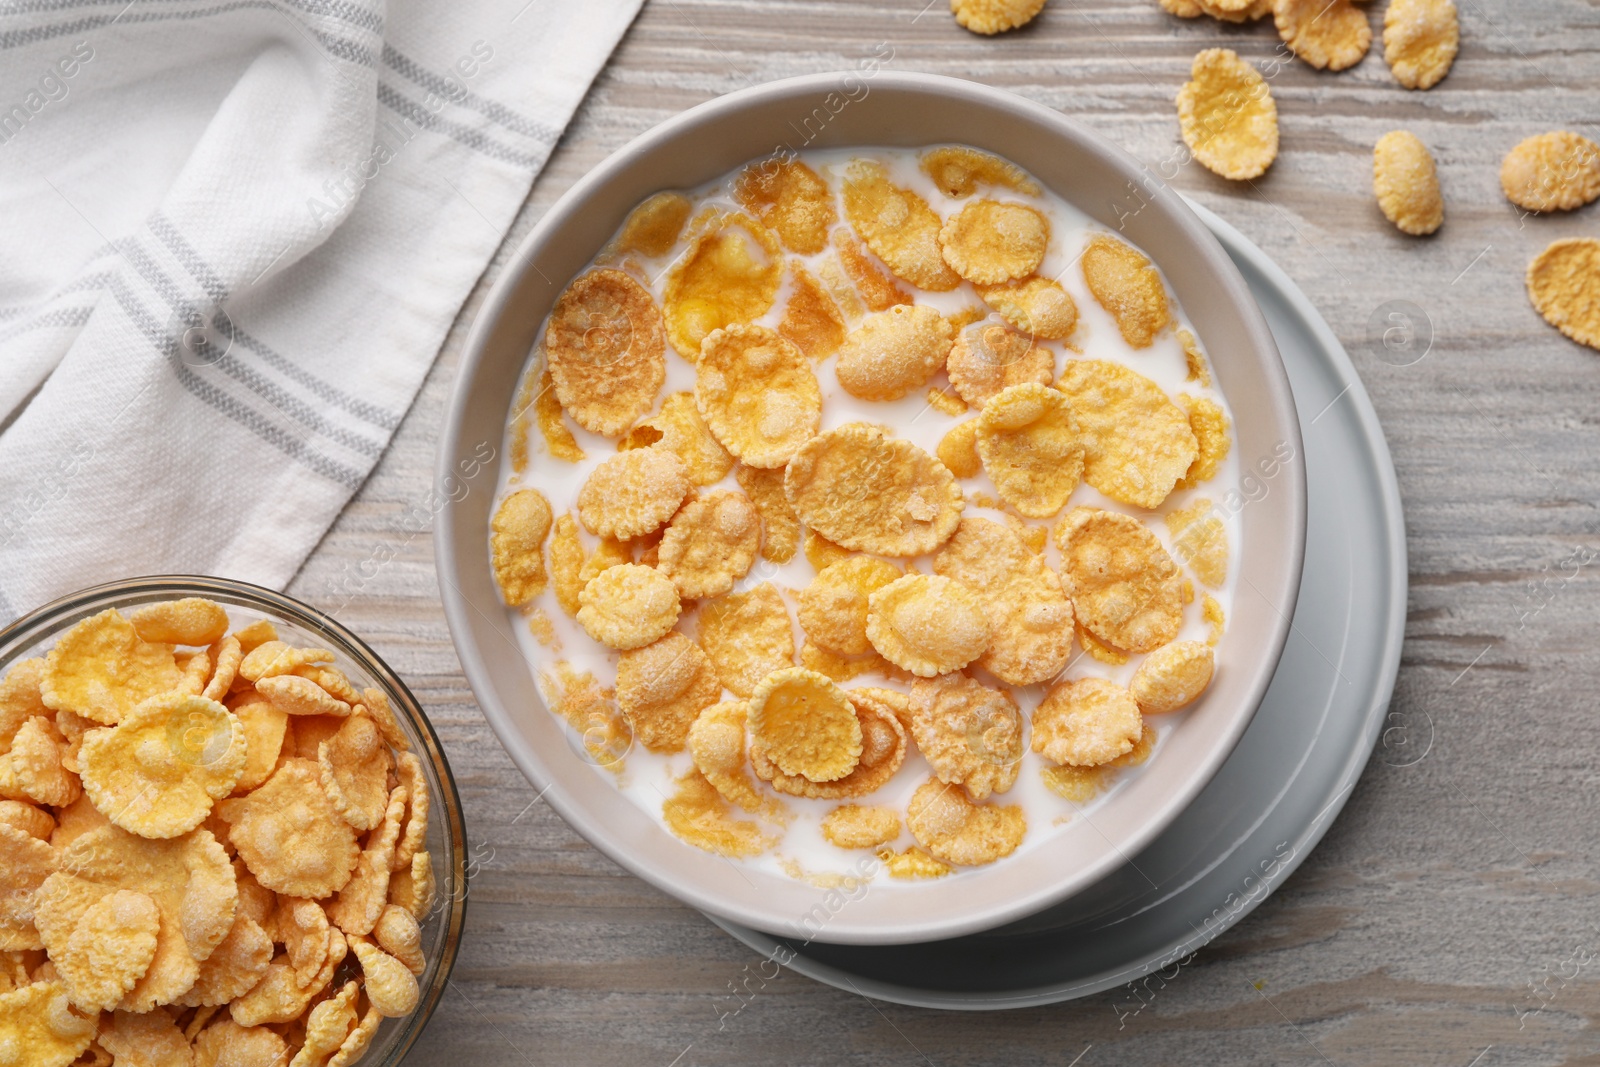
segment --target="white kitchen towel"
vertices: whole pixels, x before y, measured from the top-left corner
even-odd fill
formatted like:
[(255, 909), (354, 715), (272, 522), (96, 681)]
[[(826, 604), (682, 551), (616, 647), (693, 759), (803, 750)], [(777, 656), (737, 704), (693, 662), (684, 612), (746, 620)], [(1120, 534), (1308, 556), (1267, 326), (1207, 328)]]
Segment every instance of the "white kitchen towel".
[(412, 400), (456, 315), (502, 239), (561, 132), (641, 4), (632, 0), (0, 0), (0, 622), (83, 586), (146, 573), (212, 573), (279, 587), (286, 584), (372, 468)]

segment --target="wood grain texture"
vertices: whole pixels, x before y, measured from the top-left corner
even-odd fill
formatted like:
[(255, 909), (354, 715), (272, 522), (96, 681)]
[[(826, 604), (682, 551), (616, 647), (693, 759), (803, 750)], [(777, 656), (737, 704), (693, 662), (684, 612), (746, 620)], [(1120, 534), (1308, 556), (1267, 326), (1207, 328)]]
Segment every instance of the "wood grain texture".
[[(1565, 341), (1530, 309), (1521, 280), (1528, 259), (1554, 237), (1596, 234), (1597, 210), (1525, 220), (1498, 193), (1499, 157), (1526, 134), (1561, 127), (1596, 136), (1594, 100), (1600, 87), (1600, 8), (1594, 0), (1460, 0), (1464, 47), (1451, 75), (1427, 94), (1399, 89), (1376, 48), (1357, 69), (1333, 76), (1290, 62), (1271, 81), (1282, 121), (1282, 156), (1263, 180), (1234, 186), (1191, 164), (1172, 183), (1240, 228), (1303, 286), (1351, 352), (1387, 430), (1405, 500), (1413, 580), (1407, 641), (1394, 709), (1432, 736), (1428, 756), (1411, 767), (1375, 759), (1325, 842), (1268, 902), (1157, 991), (1138, 1015), (1118, 1017), (1126, 991), (1044, 1009), (972, 1016), (879, 1005), (784, 972), (741, 1001), (732, 995), (760, 961), (701, 917), (622, 872), (570, 831), (521, 778), (486, 725), (460, 672), (440, 610), (425, 510), (436, 436), (468, 323), (507, 253), (570, 183), (629, 138), (696, 102), (767, 79), (852, 66), (882, 41), (895, 49), (890, 68), (948, 73), (993, 83), (1079, 117), (1153, 167), (1179, 146), (1172, 99), (1196, 50), (1221, 44), (1264, 62), (1278, 49), (1270, 25), (1231, 27), (1167, 17), (1152, 0), (1054, 0), (1034, 26), (1000, 39), (979, 39), (955, 27), (943, 0), (650, 0), (590, 95), (449, 339), (443, 355), (380, 465), (289, 590), (338, 613), (411, 681), (444, 739), (463, 793), (473, 851), (468, 932), (448, 995), (414, 1056), (414, 1063), (530, 1064), (1180, 1064), (1600, 1064), (1599, 822), (1592, 815), (1600, 746), (1589, 720), (1599, 681), (1595, 561), (1562, 570), (1574, 549), (1599, 549), (1600, 355)], [(1432, 239), (1405, 238), (1385, 223), (1371, 196), (1370, 145), (1399, 126), (1415, 131), (1436, 153), (1448, 206), (1445, 227)], [(1432, 348), (1415, 364), (1395, 366), (1368, 323), (1376, 307), (1397, 298), (1422, 309)], [(351, 571), (394, 553), (347, 596)]]

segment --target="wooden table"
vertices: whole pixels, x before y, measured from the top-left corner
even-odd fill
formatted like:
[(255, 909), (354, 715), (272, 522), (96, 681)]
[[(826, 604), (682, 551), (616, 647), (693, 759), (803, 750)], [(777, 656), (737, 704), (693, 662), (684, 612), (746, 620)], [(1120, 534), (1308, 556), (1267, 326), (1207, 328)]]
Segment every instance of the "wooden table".
[[(443, 355), (375, 473), (304, 567), (289, 592), (338, 611), (411, 681), (444, 739), (465, 801), (473, 869), (467, 933), (448, 993), (411, 1061), (422, 1065), (973, 1064), (1600, 1064), (1600, 929), (1594, 696), (1600, 686), (1593, 552), (1600, 523), (1600, 355), (1564, 340), (1529, 308), (1521, 279), (1529, 258), (1555, 237), (1596, 233), (1596, 211), (1525, 220), (1498, 193), (1498, 160), (1531, 132), (1569, 127), (1592, 137), (1600, 78), (1600, 9), (1595, 0), (1462, 0), (1463, 50), (1448, 80), (1426, 94), (1399, 89), (1376, 48), (1355, 70), (1329, 75), (1292, 61), (1271, 82), (1281, 115), (1282, 154), (1265, 179), (1238, 186), (1190, 165), (1173, 182), (1264, 247), (1311, 296), (1350, 351), (1387, 431), (1406, 505), (1412, 580), (1407, 642), (1394, 707), (1432, 743), (1421, 762), (1375, 758), (1325, 842), (1278, 892), (1120, 1026), (1114, 992), (1055, 1007), (994, 1014), (943, 1013), (874, 1003), (791, 974), (745, 983), (761, 960), (699, 915), (624, 873), (571, 832), (516, 771), (484, 721), (461, 674), (439, 605), (429, 530), (418, 528), (440, 422), (466, 330), (506, 254), (571, 182), (631, 137), (694, 103), (765, 80), (855, 65), (883, 42), (894, 50), (889, 67), (978, 78), (1075, 115), (1153, 166), (1179, 145), (1173, 99), (1198, 49), (1222, 44), (1263, 62), (1278, 48), (1270, 22), (1240, 28), (1167, 17), (1152, 0), (1055, 0), (1031, 28), (993, 40), (962, 32), (938, 0), (651, 0), (605, 69), (451, 335)], [(1386, 223), (1372, 200), (1370, 148), (1383, 132), (1412, 129), (1435, 151), (1449, 208), (1434, 239), (1405, 238)], [(1395, 298), (1421, 307), (1432, 351), (1407, 367), (1384, 352), (1368, 318)], [(383, 544), (400, 550), (351, 603), (337, 593), (342, 575)]]

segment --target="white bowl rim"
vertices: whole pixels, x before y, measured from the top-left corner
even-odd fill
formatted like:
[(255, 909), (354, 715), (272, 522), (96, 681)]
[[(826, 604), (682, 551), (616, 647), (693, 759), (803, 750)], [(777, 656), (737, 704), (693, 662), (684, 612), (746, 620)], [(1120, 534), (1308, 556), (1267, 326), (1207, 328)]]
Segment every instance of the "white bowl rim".
[[(464, 671), (489, 724), (520, 771), (574, 830), (621, 867), (695, 908), (762, 931), (810, 934), (809, 939), (849, 944), (893, 944), (945, 939), (989, 929), (1029, 915), (1078, 891), (1126, 862), (1158, 835), (1207, 784), (1243, 735), (1265, 692), (1289, 634), (1305, 551), (1306, 479), (1300, 430), (1288, 381), (1272, 335), (1243, 278), (1213, 234), (1175, 192), (1130, 155), (1087, 126), (1045, 106), (1001, 89), (947, 76), (897, 71), (832, 71), (763, 83), (706, 101), (658, 124), (608, 156), (562, 195), (510, 256), (478, 312), (465, 342), (440, 441), (435, 487), (442, 491), (458, 479), (458, 460), (472, 425), (466, 409), (495, 328), (519, 295), (540, 254), (598, 191), (636, 167), (638, 158), (691, 132), (774, 102), (813, 101), (856, 78), (881, 91), (980, 105), (1006, 116), (1048, 128), (1071, 148), (1120, 173), (1144, 191), (1177, 239), (1189, 246), (1222, 287), (1247, 339), (1278, 432), (1293, 450), (1272, 484), (1288, 505), (1276, 504), (1284, 536), (1267, 601), (1276, 613), (1249, 664), (1229, 664), (1247, 676), (1234, 713), (1212, 732), (1204, 759), (1188, 766), (1180, 782), (1136, 828), (1062, 881), (1036, 885), (974, 912), (925, 921), (870, 908), (858, 916), (841, 907), (819, 931), (802, 927), (794, 911), (776, 911), (760, 890), (734, 901), (683, 873), (645, 860), (577, 798), (560, 786), (492, 682), (493, 674), (473, 636), (477, 622), (490, 620), (462, 590), (463, 569), (473, 557), (486, 572), (487, 522), (474, 525), (482, 544), (469, 558), (456, 529), (458, 503), (439, 508), (434, 516), (435, 552), (444, 610)], [(773, 892), (778, 879), (752, 871)], [(505, 617), (497, 599), (487, 607)], [(1006, 863), (979, 871), (1005, 872)], [(1161, 255), (1152, 255), (1170, 276)], [(707, 172), (707, 179), (730, 168)]]

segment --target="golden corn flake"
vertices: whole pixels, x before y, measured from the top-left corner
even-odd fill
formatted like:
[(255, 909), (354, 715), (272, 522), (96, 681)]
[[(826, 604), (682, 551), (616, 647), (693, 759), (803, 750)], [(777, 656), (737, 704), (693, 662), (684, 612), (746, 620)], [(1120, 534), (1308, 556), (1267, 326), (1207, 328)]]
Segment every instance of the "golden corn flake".
[(929, 879), (948, 875), (953, 869), (950, 865), (929, 855), (918, 847), (912, 846), (898, 853), (888, 846), (877, 851), (877, 857), (891, 878), (900, 879)]
[(395, 1018), (409, 1014), (416, 1006), (420, 998), (420, 989), (415, 975), (401, 962), (378, 947), (364, 936), (350, 938), (350, 947), (359, 961), (363, 974), (363, 988), (371, 1008), (384, 1017)]
[(63, 765), (67, 752), (67, 743), (48, 717), (35, 716), (23, 723), (11, 740), (11, 750), (0, 757), (0, 795), (57, 807), (66, 805), (77, 799), (80, 789), (77, 779)]
[(161, 914), (149, 895), (133, 890), (119, 890), (102, 897), (83, 913), (64, 946), (50, 958), (66, 986), (73, 1005), (82, 1011), (95, 1012), (113, 1009), (148, 969), (155, 956)]
[(1026, 820), (1022, 808), (1016, 805), (976, 804), (961, 790), (934, 778), (918, 788), (908, 806), (907, 825), (919, 845), (938, 860), (961, 866), (977, 866), (994, 862), (1012, 853), (1020, 844), (1026, 832)]
[(712, 597), (728, 592), (753, 564), (760, 543), (761, 527), (756, 509), (743, 494), (729, 490), (717, 490), (684, 506), (672, 520), (660, 544), (658, 571), (673, 582), (681, 596), (687, 599)]
[(1181, 393), (1177, 400), (1188, 413), (1189, 425), (1197, 443), (1197, 455), (1184, 476), (1175, 483), (1174, 489), (1192, 488), (1214, 477), (1231, 450), (1230, 419), (1218, 404), (1208, 398), (1195, 398)]
[(910, 680), (910, 674), (889, 663), (874, 651), (858, 656), (848, 656), (827, 650), (808, 641), (802, 647), (799, 654), (799, 665), (815, 671), (841, 684), (874, 672), (893, 677), (903, 676), (903, 680)]
[(839, 263), (868, 311), (883, 311), (897, 305), (914, 303), (912, 294), (896, 283), (892, 275), (879, 267), (851, 236), (849, 231), (841, 227), (834, 231), (833, 243), (838, 255)]
[(545, 442), (547, 452), (555, 458), (574, 463), (583, 461), (585, 454), (563, 421), (563, 412), (560, 401), (554, 389), (553, 379), (547, 367), (538, 381), (537, 391), (532, 401), (536, 421)]
[(56, 827), (55, 819), (46, 811), (28, 802), (13, 800), (0, 800), (0, 825), (7, 825), (39, 840), (48, 841)]
[(139, 637), (146, 642), (188, 645), (209, 645), (221, 639), (227, 633), (228, 619), (225, 609), (220, 605), (207, 599), (192, 597), (145, 605), (131, 612), (129, 619)]
[(1138, 653), (1149, 652), (1174, 639), (1182, 623), (1181, 572), (1152, 532), (1130, 515), (1081, 506), (1070, 511), (1057, 526), (1055, 537), (1063, 556), (1063, 588), (1072, 601), (1077, 622), (1095, 636), (1121, 650)]
[(586, 553), (578, 534), (576, 522), (568, 515), (560, 515), (555, 521), (550, 551), (550, 566), (557, 602), (569, 616), (575, 616), (580, 608), (579, 596), (585, 583), (580, 579)]
[(1193, 334), (1185, 328), (1179, 328), (1176, 335), (1184, 352), (1186, 361), (1186, 381), (1197, 382), (1203, 387), (1209, 388), (1213, 384), (1205, 356)]
[(229, 693), (237, 676), (238, 667), (242, 664), (243, 650), (236, 636), (229, 635), (211, 647), (211, 656), (214, 661), (214, 670), (200, 694), (208, 699), (222, 701)]
[(976, 446), (985, 469), (1003, 500), (1026, 517), (1047, 518), (1060, 510), (1077, 486), (1085, 468), (1085, 441), (1068, 399), (1060, 391), (1036, 382), (1028, 382), (1003, 389), (984, 406), (976, 433)]
[(1089, 677), (1060, 683), (1052, 687), (1033, 714), (1032, 749), (1055, 763), (1097, 767), (1131, 751), (1142, 733), (1142, 720), (1138, 704), (1126, 688), (1102, 678)]
[(1054, 376), (1055, 356), (1050, 350), (1034, 346), (1030, 338), (999, 325), (978, 323), (961, 331), (949, 351), (946, 368), (952, 386), (965, 402), (975, 408), (981, 408), (996, 395), (1010, 386), (1026, 383), (1050, 384)]
[(1112, 499), (1146, 508), (1158, 507), (1195, 461), (1200, 451), (1188, 417), (1153, 381), (1117, 363), (1094, 360), (1070, 360), (1062, 372), (1057, 386), (1071, 400), (1071, 410), (1080, 428), (1084, 449), (1083, 480)]
[(981, 459), (977, 446), (978, 419), (970, 419), (958, 424), (946, 433), (936, 448), (937, 459), (958, 478), (975, 477), (981, 468)]
[(1379, 139), (1374, 149), (1374, 190), (1383, 214), (1402, 232), (1412, 235), (1426, 235), (1435, 232), (1443, 222), (1444, 205), (1433, 158), (1421, 140), (1407, 131), (1392, 131)]
[(1078, 309), (1074, 300), (1059, 283), (1051, 279), (1035, 276), (997, 285), (979, 286), (977, 291), (984, 302), (1014, 328), (1036, 340), (1065, 340), (1071, 337), (1078, 325)]
[(255, 683), (256, 692), (268, 698), (275, 706), (291, 715), (324, 715), (340, 717), (349, 715), (352, 709), (351, 705), (332, 696), (310, 679), (294, 675), (283, 675), (261, 679)]
[(361, 987), (352, 979), (345, 983), (338, 993), (314, 1006), (305, 1019), (305, 1042), (288, 1067), (321, 1067), (329, 1057), (335, 1053), (357, 1024), (358, 1019), (356, 1003)]
[(101, 724), (113, 725), (143, 700), (178, 688), (183, 678), (168, 644), (141, 640), (132, 624), (113, 608), (78, 622), (59, 637), (48, 654), (40, 683), (40, 698), (48, 708), (74, 712)]
[(921, 157), (920, 167), (946, 196), (957, 199), (972, 195), (980, 184), (1002, 186), (1030, 196), (1039, 196), (1040, 188), (1021, 168), (997, 156), (964, 146), (947, 146), (926, 151)]
[(787, 609), (778, 591), (768, 582), (744, 592), (727, 594), (702, 604), (698, 614), (698, 639), (722, 684), (738, 696), (748, 698), (770, 673), (792, 665), (794, 658), (793, 636)]
[(1113, 666), (1120, 666), (1128, 662), (1129, 656), (1107, 644), (1080, 625), (1075, 625), (1075, 633), (1085, 653), (1097, 661)]
[(659, 413), (638, 423), (618, 444), (620, 450), (631, 450), (653, 446), (676, 454), (683, 462), (689, 482), (697, 486), (711, 485), (725, 477), (733, 465), (733, 459), (714, 436), (696, 408), (692, 393), (681, 392), (668, 395)]
[(685, 195), (674, 191), (663, 191), (652, 195), (639, 204), (629, 215), (621, 229), (616, 246), (619, 253), (635, 252), (651, 258), (665, 255), (675, 245), (692, 210), (691, 202)]
[(749, 466), (761, 468), (780, 468), (819, 427), (822, 402), (820, 386), (803, 351), (767, 327), (738, 325), (707, 335), (696, 376), (695, 399), (700, 412), (724, 448)]
[(1253, 66), (1228, 49), (1203, 50), (1193, 61), (1190, 79), (1176, 96), (1182, 137), (1200, 164), (1221, 176), (1235, 181), (1255, 179), (1265, 172), (1275, 160), (1279, 145), (1277, 107), (1266, 82)]
[[(282, 955), (271, 962), (260, 981), (244, 995), (231, 1002), (229, 1012), (233, 1021), (242, 1026), (256, 1026), (287, 1023), (299, 1018), (323, 987), (316, 984), (321, 972), (305, 985), (300, 984), (297, 975)], [(341, 961), (347, 950), (344, 938), (335, 932), (335, 949)]]
[(940, 243), (941, 219), (917, 193), (891, 184), (886, 169), (879, 163), (857, 160), (850, 165), (844, 184), (844, 208), (850, 224), (872, 252), (898, 277), (928, 291), (946, 291), (956, 288), (962, 280), (942, 258)]
[(753, 468), (739, 463), (734, 473), (738, 484), (758, 513), (761, 527), (761, 557), (775, 563), (785, 563), (792, 559), (799, 546), (801, 531), (800, 524), (783, 490), (783, 469)]
[(630, 276), (619, 270), (597, 269), (578, 277), (559, 297), (551, 313), (545, 339), (549, 370), (557, 398), (568, 415), (585, 430), (611, 437), (621, 434), (652, 406), (665, 377), (665, 339), (660, 312), (648, 291)]
[(584, 586), (579, 598), (581, 606), (575, 618), (590, 636), (610, 648), (624, 650), (651, 644), (671, 630), (680, 612), (679, 594), (671, 579), (655, 569), (635, 564), (623, 564), (607, 569)]
[(1179, 709), (1197, 698), (1210, 682), (1214, 667), (1214, 653), (1211, 647), (1199, 641), (1181, 641), (1167, 645), (1150, 654), (1141, 665), (1129, 685), (1129, 691), (1141, 711), (1147, 714), (1158, 714)]
[(995, 676), (1011, 685), (1032, 685), (1054, 676), (1068, 663), (1073, 635), (1071, 606), (1062, 590), (1060, 579), (1012, 528), (981, 517), (964, 518), (954, 535), (933, 560), (934, 573), (959, 581), (983, 602), (994, 631), (989, 647), (976, 662)]
[(431, 804), (431, 791), (420, 760), (413, 753), (403, 752), (396, 760), (396, 775), (400, 785), (406, 789), (407, 808), (403, 830), (397, 842), (391, 866), (391, 870), (399, 870), (409, 866), (414, 855), (425, 847)]
[(832, 810), (821, 821), (821, 833), (831, 843), (843, 849), (859, 849), (876, 848), (894, 840), (901, 832), (900, 816), (894, 809), (885, 807), (865, 807), (854, 804), (846, 804)]
[(1361, 61), (1370, 46), (1372, 35), (1367, 13), (1350, 0), (1275, 0), (1273, 10), (1275, 23), (1281, 38), (1296, 56), (1317, 69), (1343, 70)]
[(827, 650), (846, 655), (860, 655), (872, 651), (873, 647), (867, 635), (869, 599), (876, 591), (894, 582), (902, 576), (901, 569), (887, 561), (867, 556), (851, 556), (825, 567), (799, 596), (799, 623), (810, 641)]
[(373, 930), (373, 937), (384, 950), (405, 964), (412, 973), (420, 976), (426, 968), (426, 960), (423, 952), (421, 929), (415, 918), (404, 909), (389, 903), (384, 908)]
[(690, 490), (687, 467), (676, 452), (661, 447), (649, 447), (622, 452), (601, 462), (587, 478), (577, 495), (578, 517), (589, 531), (604, 537), (627, 540), (648, 534), (670, 519)]
[(750, 759), (757, 776), (768, 782), (780, 793), (814, 799), (836, 800), (864, 796), (876, 791), (888, 782), (902, 765), (907, 751), (907, 733), (900, 719), (907, 714), (908, 702), (904, 693), (880, 688), (859, 688), (846, 692), (860, 724), (862, 743), (861, 755), (855, 769), (842, 778), (827, 782), (816, 782), (800, 775), (784, 774), (757, 745), (750, 748)]
[(943, 366), (953, 341), (953, 330), (936, 309), (924, 306), (900, 305), (871, 316), (845, 339), (835, 364), (839, 383), (852, 395), (866, 400), (897, 400), (924, 384)]
[(1064, 799), (1078, 803), (1085, 803), (1091, 800), (1110, 784), (1123, 768), (1142, 764), (1148, 760), (1157, 738), (1157, 731), (1146, 721), (1143, 725), (1141, 735), (1131, 751), (1104, 764), (1092, 767), (1067, 764), (1047, 766), (1041, 770), (1041, 778), (1049, 789)]
[[(616, 707), (611, 690), (603, 689), (591, 674), (574, 670), (568, 663), (559, 662), (539, 673), (540, 689), (552, 713), (565, 720), (577, 735), (585, 753), (596, 765), (619, 774), (625, 767), (625, 758), (633, 743), (632, 727)], [(391, 879), (390, 900), (399, 903), (395, 880)], [(412, 857), (413, 864), (423, 851), (418, 849)], [(395, 878), (399, 879), (406, 872), (397, 868)], [(411, 909), (420, 918), (424, 913)]]
[(963, 786), (974, 799), (982, 800), (993, 792), (1004, 793), (1015, 783), (1024, 751), (1022, 714), (1007, 690), (990, 688), (962, 674), (949, 674), (931, 679), (918, 679), (911, 688), (907, 725), (918, 748), (940, 781)]
[(890, 439), (882, 428), (854, 422), (811, 438), (801, 447), (787, 467), (784, 489), (799, 519), (841, 547), (891, 556), (913, 556), (932, 551), (953, 532), (964, 504), (960, 488), (946, 468), (909, 441)]
[(255, 621), (235, 631), (234, 635), (239, 641), (243, 652), (247, 654), (265, 642), (277, 640), (278, 636), (274, 624), (268, 619), (255, 619)]
[(326, 1067), (349, 1067), (363, 1057), (370, 1046), (382, 1019), (382, 1015), (370, 1006), (358, 1024), (349, 1034), (336, 1052), (327, 1062)]
[(982, 654), (989, 646), (993, 629), (983, 603), (975, 593), (948, 577), (909, 574), (870, 594), (866, 633), (874, 648), (886, 659), (922, 678), (956, 671)]
[(970, 202), (943, 224), (938, 236), (940, 250), (945, 262), (962, 278), (981, 285), (994, 285), (1024, 278), (1032, 274), (1042, 262), (1049, 243), (1050, 227), (1047, 218), (1034, 208), (1017, 203), (981, 199)]
[(389, 752), (372, 720), (363, 714), (349, 717), (334, 735), (319, 744), (317, 756), (322, 787), (329, 800), (344, 819), (358, 831), (364, 832), (379, 826), (390, 798), (387, 781), (392, 762)]
[(618, 541), (605, 536), (600, 542), (595, 551), (585, 559), (579, 572), (579, 580), (582, 585), (586, 585), (605, 570), (627, 563), (632, 563), (631, 542)]
[(519, 606), (527, 603), (544, 591), (547, 580), (542, 547), (552, 524), (552, 514), (548, 500), (538, 490), (524, 489), (510, 495), (501, 502), (491, 522), (492, 567), (503, 599), (509, 606)]
[(1206, 13), (1197, 0), (1158, 0), (1162, 9), (1169, 13), (1182, 18), (1197, 18)]
[(1175, 510), (1166, 517), (1165, 522), (1173, 543), (1173, 553), (1180, 562), (1190, 567), (1204, 585), (1218, 589), (1226, 580), (1229, 550), (1225, 526), (1220, 517), (1212, 514), (1213, 506), (1209, 499), (1199, 498), (1186, 508)]
[(1097, 234), (1088, 241), (1081, 258), (1082, 268), (1087, 285), (1097, 302), (1113, 316), (1124, 339), (1136, 349), (1148, 348), (1156, 335), (1170, 324), (1170, 311), (1164, 285), (1158, 272), (1146, 255), (1108, 234)]
[(311, 759), (295, 758), (284, 761), (264, 784), (244, 798), (224, 801), (225, 816), (231, 825), (229, 838), (254, 877), (265, 887), (286, 895), (319, 899), (329, 897), (347, 883), (360, 857), (355, 829), (340, 815), (322, 788), (319, 764)]
[(1408, 89), (1429, 89), (1443, 79), (1450, 69), (1459, 49), (1460, 32), (1457, 11), (1453, 0), (1392, 0), (1385, 12), (1383, 38), (1385, 59), (1398, 82)]
[(289, 1061), (288, 1046), (283, 1037), (265, 1026), (243, 1027), (230, 1018), (212, 1024), (198, 1034), (193, 1045), (195, 1067), (281, 1067)]
[(1593, 238), (1568, 238), (1556, 241), (1530, 263), (1526, 278), (1527, 287), (1534, 306), (1548, 322), (1570, 338), (1592, 348), (1600, 349), (1600, 241)]
[(40, 932), (35, 926), (35, 894), (57, 868), (59, 852), (48, 843), (38, 839), (11, 825), (0, 824), (0, 951), (28, 951), (44, 947)]
[(1225, 626), (1225, 613), (1219, 602), (1209, 594), (1205, 594), (1202, 599), (1203, 617), (1209, 628), (1207, 645), (1215, 647), (1219, 642)]
[(88, 1048), (96, 1035), (96, 1019), (84, 1017), (72, 1011), (66, 990), (60, 981), (40, 981), (0, 995), (0, 1049), (16, 1067), (66, 1067)]
[(1272, 14), (1273, 0), (1194, 0), (1199, 12), (1224, 21), (1236, 23), (1255, 20)]
[(427, 916), (435, 901), (436, 885), (429, 851), (419, 851), (414, 855), (410, 869), (394, 872), (390, 882), (390, 901), (406, 909), (420, 922)]
[(333, 652), (323, 649), (304, 649), (292, 647), (281, 641), (269, 640), (255, 647), (242, 657), (238, 670), (239, 677), (251, 682), (291, 673), (306, 665), (330, 662), (334, 659)]
[(950, 0), (952, 12), (958, 24), (972, 32), (984, 35), (991, 35), (1017, 28), (1031, 21), (1044, 8), (1045, 0)]
[(663, 303), (669, 339), (677, 352), (692, 364), (700, 359), (703, 340), (718, 329), (755, 320), (771, 307), (780, 285), (783, 268), (782, 252), (777, 238), (766, 228), (743, 214), (731, 213), (711, 217), (669, 274)]
[(803, 668), (791, 667), (774, 672), (756, 690), (750, 699), (748, 720), (753, 742), (785, 774), (802, 776), (818, 783), (842, 779), (857, 767), (862, 751), (862, 731), (855, 711), (845, 693), (824, 676)]
[(791, 290), (777, 332), (795, 345), (811, 359), (820, 360), (836, 352), (847, 333), (845, 318), (834, 298), (806, 268), (800, 260), (793, 260), (790, 266)]
[(805, 557), (815, 571), (819, 572), (833, 563), (852, 555), (852, 551), (838, 545), (819, 534), (813, 529), (803, 528), (802, 546)]
[(703, 709), (718, 701), (723, 689), (712, 664), (696, 643), (679, 633), (670, 633), (650, 645), (625, 652), (619, 660), (616, 689), (617, 705), (640, 741), (653, 752), (680, 752), (691, 724)]
[(745, 772), (746, 760), (745, 727), (747, 711), (744, 702), (727, 702), (709, 706), (702, 711), (688, 731), (687, 745), (696, 768), (724, 799), (747, 812), (780, 821), (787, 820), (786, 808), (774, 798), (763, 796)]
[(1517, 144), (1503, 159), (1500, 176), (1503, 191), (1511, 202), (1529, 211), (1546, 212), (1579, 208), (1600, 197), (1600, 145), (1575, 133), (1559, 131), (1532, 136)]
[(960, 397), (934, 386), (928, 389), (926, 393), (926, 401), (929, 407), (947, 416), (954, 417), (964, 414), (969, 409), (966, 403)]
[[(198, 975), (192, 987), (173, 1003), (185, 1006), (220, 1006), (242, 996), (255, 986), (265, 974), (273, 958), (274, 938), (246, 909), (244, 887), (241, 882), (239, 907), (229, 933), (200, 965)], [(275, 901), (274, 894), (255, 885), (256, 890)]]
[(777, 840), (757, 823), (735, 818), (728, 803), (696, 768), (679, 779), (674, 794), (664, 802), (662, 812), (668, 829), (685, 842), (712, 853), (730, 858), (754, 856), (771, 847)]
[(787, 248), (803, 256), (822, 252), (827, 244), (828, 233), (837, 219), (833, 197), (824, 179), (806, 164), (797, 160), (783, 161), (769, 159), (748, 165), (734, 183), (733, 197), (779, 237)]
[(188, 832), (203, 823), (214, 802), (231, 794), (246, 764), (246, 739), (243, 724), (221, 704), (198, 696), (176, 694), (143, 703), (115, 728), (86, 736), (80, 755), (82, 785), (94, 804), (117, 825), (142, 837), (171, 838)]

